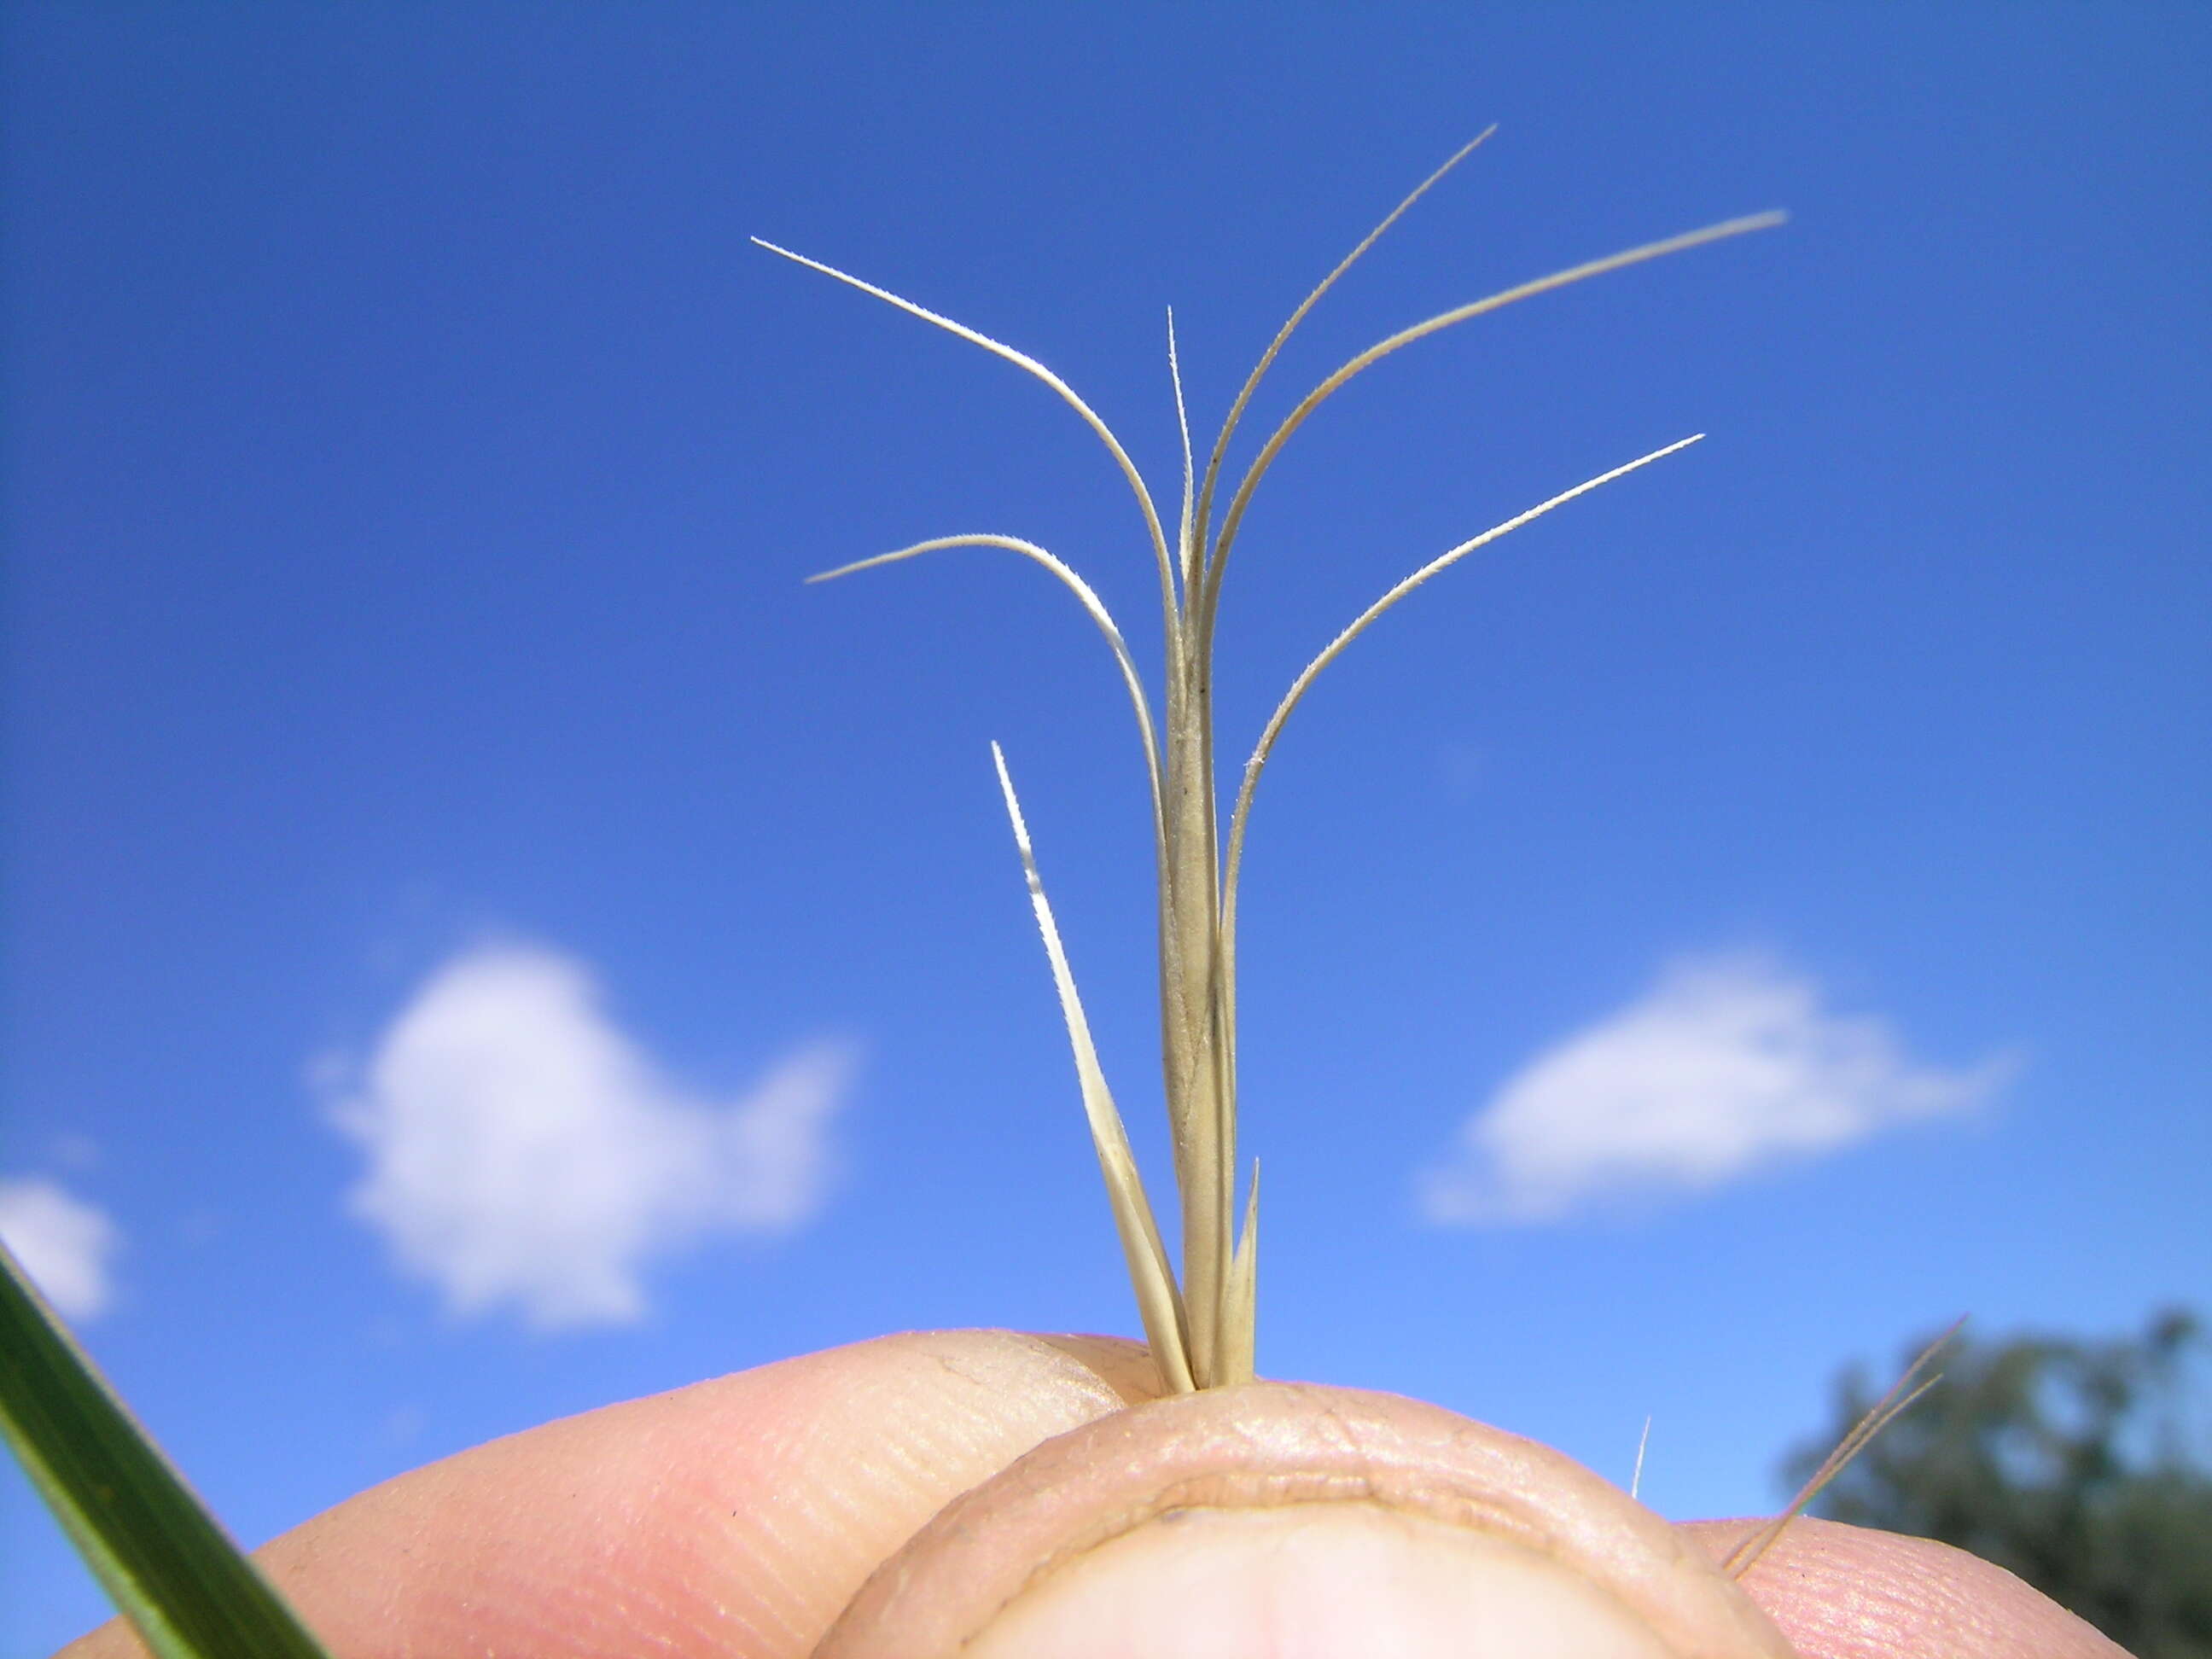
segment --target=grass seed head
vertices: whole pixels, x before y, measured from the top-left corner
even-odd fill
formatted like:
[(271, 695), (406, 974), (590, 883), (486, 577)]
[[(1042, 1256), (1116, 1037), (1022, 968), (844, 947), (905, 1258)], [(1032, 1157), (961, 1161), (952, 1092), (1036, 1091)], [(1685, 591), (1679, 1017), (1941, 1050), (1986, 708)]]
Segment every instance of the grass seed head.
[[(1172, 545), (1151, 489), (1109, 425), (1066, 382), (1032, 356), (877, 285), (756, 237), (759, 246), (932, 324), (1020, 368), (1051, 389), (1097, 436), (1127, 483), (1142, 518), (1161, 587), (1165, 672), (1157, 706), (1111, 614), (1082, 577), (1046, 549), (1012, 536), (969, 533), (934, 538), (825, 572), (817, 581), (954, 547), (1012, 551), (1042, 567), (1073, 594), (1108, 642), (1135, 711), (1149, 785), (1158, 882), (1158, 957), (1164, 1089), (1181, 1220), (1181, 1276), (1175, 1272), (1097, 1056), (1003, 755), (994, 744), (993, 757), (1071, 1042), (1082, 1100), (1147, 1337), (1166, 1386), (1177, 1392), (1233, 1384), (1253, 1377), (1256, 1302), (1257, 1164), (1246, 1184), (1238, 1227), (1236, 933), (1241, 856), (1258, 781), (1285, 723), (1320, 673), (1387, 611), (1450, 565), (1537, 517), (1698, 441), (1689, 436), (1597, 475), (1446, 550), (1387, 592), (1331, 641), (1291, 682), (1244, 763), (1224, 835), (1217, 781), (1212, 691), (1215, 623), (1228, 560), (1256, 490), (1291, 437), (1322, 404), (1359, 374), (1404, 348), (1461, 323), (1583, 280), (1781, 222), (1778, 212), (1733, 219), (1565, 268), (1439, 313), (1389, 335), (1347, 360), (1297, 400), (1229, 488), (1229, 457), (1242, 421), (1282, 349), (1325, 293), (1420, 198), (1490, 135), (1485, 131), (1419, 184), (1316, 286), (1281, 326), (1237, 392), (1200, 471), (1194, 464), (1170, 310), (1168, 320), (1169, 368), (1182, 451), (1181, 505)], [(1218, 528), (1213, 510), (1227, 488)]]

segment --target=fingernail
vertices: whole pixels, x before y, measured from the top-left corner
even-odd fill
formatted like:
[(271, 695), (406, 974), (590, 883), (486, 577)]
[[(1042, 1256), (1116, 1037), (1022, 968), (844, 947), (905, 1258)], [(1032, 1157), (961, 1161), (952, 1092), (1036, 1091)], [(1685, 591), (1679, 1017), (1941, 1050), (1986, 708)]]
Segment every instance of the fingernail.
[(1673, 1650), (1601, 1587), (1547, 1557), (1508, 1540), (1364, 1501), (1342, 1501), (1265, 1508), (1172, 1510), (1060, 1564), (1010, 1601), (963, 1650), (973, 1659), (1668, 1659)]

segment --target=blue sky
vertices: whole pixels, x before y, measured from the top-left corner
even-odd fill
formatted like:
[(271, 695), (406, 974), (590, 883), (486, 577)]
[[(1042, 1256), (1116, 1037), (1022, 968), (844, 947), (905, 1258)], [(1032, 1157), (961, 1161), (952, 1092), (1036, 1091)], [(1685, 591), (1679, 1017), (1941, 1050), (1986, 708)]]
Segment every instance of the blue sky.
[[(1141, 527), (1108, 459), (1051, 394), (1006, 364), (749, 245), (756, 234), (856, 271), (1040, 356), (1114, 422), (1164, 497), (1178, 467), (1161, 317), (1174, 304), (1193, 421), (1208, 433), (1281, 318), (1407, 188), (1478, 130), (1500, 131), (1338, 287), (1285, 355), (1241, 452), (1322, 374), (1397, 326), (1551, 269), (1732, 215), (1780, 206), (1791, 223), (1504, 310), (1377, 367), (1303, 429), (1256, 501), (1224, 601), (1219, 688), (1231, 765), (1295, 671), (1369, 599), (1443, 549), (1595, 473), (1696, 431), (1708, 440), (1478, 554), (1384, 621), (1322, 680), (1278, 750), (1255, 817), (1242, 941), (1245, 1141), (1267, 1164), (1261, 1370), (1416, 1393), (1547, 1440), (1622, 1480), (1650, 1414), (1647, 1497), (1680, 1517), (1767, 1507), (1777, 1454), (1820, 1423), (1833, 1370), (1969, 1311), (1982, 1329), (2121, 1330), (2167, 1300), (2212, 1304), (2207, 562), (2207, 14), (2199, 7), (898, 8), (30, 6), (5, 19), (8, 935), (0, 1222), (42, 1255), (94, 1352), (235, 1529), (257, 1540), (388, 1474), (556, 1414), (902, 1326), (1135, 1328), (987, 748), (1006, 744), (1109, 1069), (1161, 1188), (1142, 779), (1109, 661), (1067, 596), (1016, 559), (965, 550), (813, 589), (805, 574), (933, 534), (988, 530), (1038, 540), (1085, 571), (1153, 665), (1158, 615)], [(99, 1600), (9, 1473), (0, 1653), (34, 1655), (100, 1615)]]

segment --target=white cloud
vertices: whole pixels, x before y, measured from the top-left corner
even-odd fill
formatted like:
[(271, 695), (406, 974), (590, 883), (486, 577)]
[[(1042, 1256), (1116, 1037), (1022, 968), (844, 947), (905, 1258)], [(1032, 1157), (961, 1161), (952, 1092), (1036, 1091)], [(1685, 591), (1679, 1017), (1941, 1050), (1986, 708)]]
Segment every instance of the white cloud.
[(121, 1231), (102, 1210), (72, 1195), (58, 1183), (45, 1178), (0, 1178), (0, 1238), (58, 1311), (72, 1319), (88, 1322), (104, 1311), (112, 1299), (109, 1261), (122, 1243)]
[(1838, 1150), (1893, 1124), (1962, 1111), (1988, 1098), (2014, 1068), (2002, 1058), (1960, 1072), (1915, 1064), (1881, 1018), (1830, 1012), (1815, 982), (1754, 956), (1680, 959), (1639, 1000), (1535, 1056), (1462, 1126), (1455, 1158), (1421, 1177), (1420, 1199), (1427, 1218), (1443, 1224), (1506, 1224), (1553, 1221), (1609, 1197), (1703, 1191), (1772, 1164)]
[(369, 1170), (348, 1197), (349, 1208), (383, 1234), (405, 1269), (435, 1284), (455, 1314), (480, 1315), (507, 1303), (539, 1329), (634, 1322), (646, 1311), (644, 1265), (718, 1233), (786, 1231), (810, 1219), (822, 1203), (831, 1171), (827, 1135), (852, 1066), (845, 1050), (823, 1044), (792, 1053), (745, 1097), (720, 1103), (695, 1097), (668, 1079), (603, 1011), (593, 976), (578, 960), (544, 947), (499, 945), (467, 952), (434, 975), (392, 1021), (333, 1115), (340, 1127), (366, 1150)]

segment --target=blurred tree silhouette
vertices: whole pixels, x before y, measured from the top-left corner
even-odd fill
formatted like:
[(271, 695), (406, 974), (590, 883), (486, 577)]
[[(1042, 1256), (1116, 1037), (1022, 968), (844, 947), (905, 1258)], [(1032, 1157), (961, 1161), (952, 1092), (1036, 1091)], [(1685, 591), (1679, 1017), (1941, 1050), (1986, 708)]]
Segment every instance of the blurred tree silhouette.
[[(2141, 1659), (2212, 1659), (2212, 1485), (2190, 1384), (2202, 1329), (2191, 1314), (2172, 1310), (2154, 1316), (2142, 1338), (2100, 1344), (2035, 1336), (1993, 1344), (1955, 1340), (1939, 1358), (1943, 1380), (1879, 1437), (1821, 1495), (1813, 1511), (1835, 1520), (1923, 1536), (1957, 1546), (2005, 1567), (2096, 1626)], [(1794, 1449), (1784, 1466), (1793, 1486), (1811, 1473), (1878, 1396), (1856, 1364), (1837, 1378), (1835, 1427)], [(1907, 1358), (1926, 1347), (1926, 1340), (1907, 1346)]]

